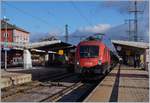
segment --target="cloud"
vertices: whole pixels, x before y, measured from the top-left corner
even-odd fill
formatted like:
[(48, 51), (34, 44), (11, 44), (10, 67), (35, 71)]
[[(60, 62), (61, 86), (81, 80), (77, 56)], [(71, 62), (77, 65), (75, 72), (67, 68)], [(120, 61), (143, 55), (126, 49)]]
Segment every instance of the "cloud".
[[(105, 34), (104, 39), (106, 40), (106, 44), (107, 43), (111, 41), (107, 39), (123, 40), (128, 40), (128, 36), (129, 36), (127, 31), (128, 29), (128, 24), (121, 24), (117, 26), (114, 27), (109, 24), (96, 24), (98, 25), (84, 27), (80, 28), (79, 28), (70, 34), (69, 35), (69, 43), (73, 44), (77, 44), (82, 40), (83, 40), (87, 37), (96, 33), (103, 33)], [(62, 33), (54, 31), (55, 32), (44, 33), (40, 32), (42, 33), (33, 33), (30, 35), (31, 41), (32, 42), (38, 41), (41, 38), (51, 36), (56, 36), (56, 38), (61, 39), (63, 41), (65, 41), (65, 39), (63, 35), (62, 34)], [(149, 42), (148, 37), (149, 39), (149, 26), (145, 22), (147, 21), (140, 21), (138, 26), (138, 36), (143, 39), (144, 42)], [(131, 38), (133, 39), (133, 35), (135, 34), (131, 34)]]
[(112, 27), (111, 26), (110, 24), (98, 24), (94, 26), (90, 26), (81, 28), (78, 29), (79, 32), (83, 32), (96, 33), (103, 33)]
[(86, 35), (90, 35), (96, 33), (105, 33), (109, 28), (110, 30), (111, 26), (110, 24), (96, 24), (98, 25), (84, 27), (78, 28), (72, 33), (71, 32), (70, 36), (81, 36), (84, 35), (82, 36)]
[[(82, 35), (84, 39), (84, 36), (93, 35), (91, 34), (99, 32), (101, 33), (105, 32), (105, 38), (124, 40), (128, 40), (128, 37), (129, 35), (127, 31), (128, 29), (128, 24), (119, 24), (118, 26), (112, 27), (111, 25), (107, 24), (99, 24), (94, 26), (88, 27), (78, 28), (76, 31), (71, 34), (72, 35), (76, 35), (80, 36)], [(139, 13), (138, 16), (138, 34), (139, 40), (142, 39), (143, 39), (144, 42), (149, 42), (149, 1), (141, 1), (143, 0), (137, 2), (138, 10), (144, 11), (142, 12), (144, 13)], [(129, 15), (128, 12), (129, 14), (128, 10), (130, 9), (134, 10), (134, 2), (132, 1), (106, 1), (101, 3), (100, 6), (106, 8), (113, 9), (121, 13), (123, 13), (127, 15)], [(83, 39), (75, 38), (70, 38), (71, 40), (69, 41), (74, 41), (76, 44)], [(133, 41), (133, 37), (134, 35), (132, 32), (131, 37)]]
[[(107, 38), (113, 39), (128, 40), (128, 33), (126, 32), (128, 29), (128, 24), (121, 24), (117, 26), (113, 27), (109, 24), (96, 24), (98, 25), (90, 26), (89, 26), (78, 28), (73, 32), (70, 34), (69, 35), (69, 42), (73, 44), (77, 44), (86, 37), (95, 33), (105, 33), (105, 39), (109, 39)], [(144, 42), (149, 42), (149, 9), (149, 5), (148, 1), (143, 1), (145, 2), (139, 1), (138, 4), (138, 10), (144, 10), (143, 14), (139, 14), (138, 17), (138, 36), (144, 40)], [(133, 9), (134, 2), (130, 1), (107, 1), (100, 4), (100, 5), (104, 7), (105, 10), (105, 7), (116, 10), (121, 13), (126, 13), (128, 16), (128, 12), (129, 8)], [(35, 38), (41, 38), (41, 37), (49, 35), (51, 33), (34, 33), (32, 34), (31, 35), (31, 40), (39, 40)], [(63, 35), (62, 34), (55, 31), (51, 34), (59, 35)], [(62, 41), (63, 40), (64, 42), (64, 37), (60, 37)], [(131, 34), (132, 38), (133, 38), (133, 33), (132, 36)], [(101, 10), (103, 10), (102, 8)]]

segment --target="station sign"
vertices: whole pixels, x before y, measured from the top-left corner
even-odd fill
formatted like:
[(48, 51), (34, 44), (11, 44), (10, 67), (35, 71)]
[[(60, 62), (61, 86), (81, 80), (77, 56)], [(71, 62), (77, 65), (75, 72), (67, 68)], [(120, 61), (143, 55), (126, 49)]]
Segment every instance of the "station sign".
[(5, 45), (3, 46), (7, 48), (9, 46), (15, 46), (15, 43), (9, 42), (3, 42), (2, 45)]
[(8, 46), (8, 42), (4, 42), (4, 46), (7, 47)]
[(3, 50), (8, 51), (11, 49), (9, 48), (3, 48)]
[(64, 54), (64, 50), (59, 50), (58, 53), (59, 55), (63, 55)]

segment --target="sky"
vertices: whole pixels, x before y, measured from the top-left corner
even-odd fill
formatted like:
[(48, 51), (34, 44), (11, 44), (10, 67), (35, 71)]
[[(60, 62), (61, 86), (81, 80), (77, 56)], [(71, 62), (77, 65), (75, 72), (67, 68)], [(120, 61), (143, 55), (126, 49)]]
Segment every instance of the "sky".
[[(118, 39), (123, 38), (127, 38), (127, 34), (126, 32), (128, 28), (127, 24), (124, 23), (125, 19), (133, 18), (134, 17), (130, 14), (129, 16), (128, 9), (133, 7), (133, 3), (130, 1), (104, 1), (100, 0), (100, 1), (48, 1), (20, 1), (22, 2), (16, 1), (5, 1), (1, 2), (1, 12), (2, 10), (1, 20), (5, 15), (8, 19), (9, 17), (9, 22), (18, 26), (30, 32), (30, 41), (37, 41), (38, 39), (51, 34), (53, 35), (57, 35), (60, 39), (64, 40), (63, 36), (65, 35), (65, 25), (68, 24), (68, 29), (70, 38), (69, 39), (70, 42), (75, 41), (72, 43), (78, 43), (81, 39), (77, 37), (77, 38), (73, 37), (74, 35), (83, 36), (91, 35), (93, 33), (97, 33), (102, 32), (107, 33), (106, 38), (107, 36), (110, 38), (114, 37)], [(139, 5), (138, 5), (140, 9), (145, 10), (143, 14), (139, 16), (140, 21), (142, 21), (142, 23), (139, 22), (139, 27), (148, 26), (150, 25), (146, 24), (146, 23), (149, 17), (147, 9), (148, 7), (147, 3), (139, 3)], [(148, 28), (147, 30), (146, 28), (146, 32), (142, 32), (144, 34), (144, 38), (148, 36)], [(119, 29), (119, 35), (115, 34), (118, 33), (117, 28)], [(141, 30), (145, 30), (143, 29), (139, 30), (140, 35), (141, 34)], [(126, 35), (125, 37), (123, 36)]]

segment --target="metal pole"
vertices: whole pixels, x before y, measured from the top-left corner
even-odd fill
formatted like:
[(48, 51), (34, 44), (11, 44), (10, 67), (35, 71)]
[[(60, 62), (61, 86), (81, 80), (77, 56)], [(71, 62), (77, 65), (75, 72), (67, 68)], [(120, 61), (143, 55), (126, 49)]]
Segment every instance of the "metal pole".
[(130, 33), (131, 29), (131, 21), (129, 19), (129, 34), (128, 39), (130, 42), (131, 31)]
[(67, 44), (68, 41), (68, 25), (66, 23), (65, 28), (65, 40)]
[(7, 35), (8, 37), (7, 30), (7, 18), (4, 18), (6, 24), (5, 25), (5, 47), (4, 45), (5, 49), (5, 72), (7, 69), (7, 52), (6, 47), (7, 49), (7, 43), (6, 45), (7, 41)]
[(7, 69), (7, 50), (5, 50), (5, 72)]
[(137, 32), (138, 34), (137, 29), (138, 25), (137, 24), (138, 20), (137, 22), (137, 1), (134, 2), (135, 8), (135, 36), (134, 40), (137, 41), (138, 37), (138, 35)]

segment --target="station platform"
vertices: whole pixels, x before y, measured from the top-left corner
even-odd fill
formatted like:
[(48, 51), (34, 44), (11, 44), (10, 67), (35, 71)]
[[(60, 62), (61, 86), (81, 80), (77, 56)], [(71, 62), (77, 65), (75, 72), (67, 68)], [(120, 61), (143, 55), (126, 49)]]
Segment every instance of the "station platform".
[(1, 73), (1, 78), (0, 82), (1, 84), (1, 88), (4, 88), (9, 87), (14, 85), (23, 84), (29, 82), (31, 82), (33, 80), (40, 80), (45, 79), (57, 73), (63, 73), (66, 71), (62, 68), (58, 68), (48, 67), (49, 68), (41, 67), (34, 67), (31, 69), (24, 69), (20, 67), (16, 68), (8, 68), (7, 71), (4, 71), (2, 68)]
[(13, 73), (5, 71), (1, 71), (1, 88), (4, 88), (16, 85), (25, 83), (30, 82), (31, 82), (32, 76), (31, 74), (19, 73)]
[(128, 67), (124, 65), (121, 65), (120, 68), (118, 64), (104, 79), (90, 94), (84, 101), (85, 102), (148, 102), (149, 100), (149, 75), (148, 71), (140, 70), (142, 69), (132, 67)]

